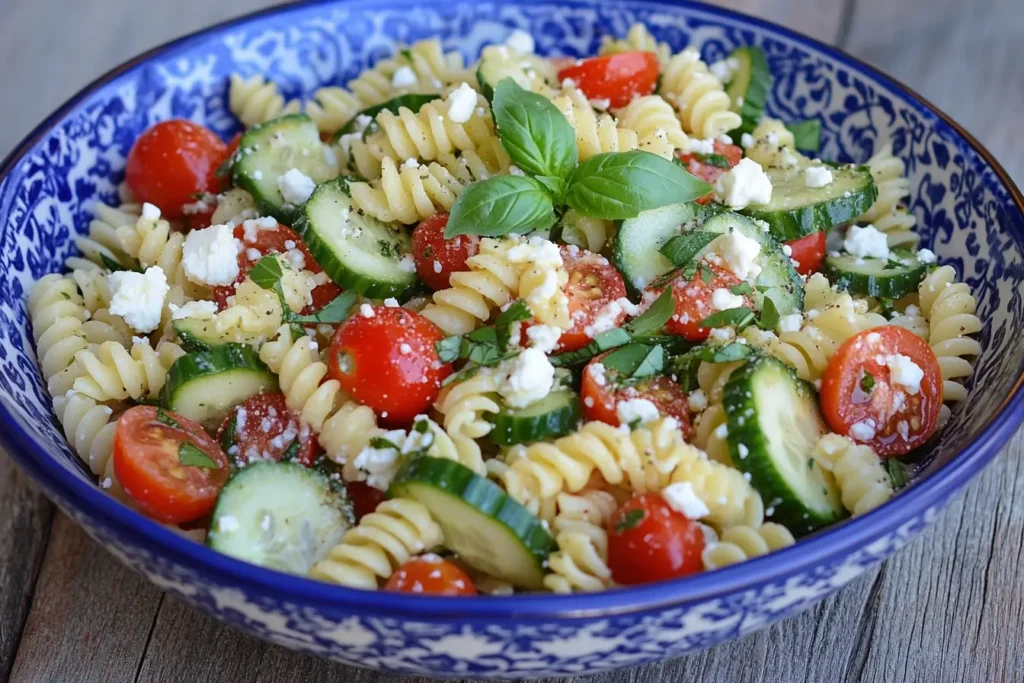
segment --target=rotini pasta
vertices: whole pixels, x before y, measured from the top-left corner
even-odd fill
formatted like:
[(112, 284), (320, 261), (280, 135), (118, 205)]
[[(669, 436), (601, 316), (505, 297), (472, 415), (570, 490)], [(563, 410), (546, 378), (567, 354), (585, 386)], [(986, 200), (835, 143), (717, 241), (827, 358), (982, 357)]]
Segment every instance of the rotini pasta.
[(246, 127), (253, 126), (287, 114), (298, 113), (301, 109), (301, 103), (295, 100), (286, 102), (277, 85), (258, 73), (246, 79), (239, 74), (231, 74), (228, 91), (229, 109)]
[(855, 516), (862, 515), (879, 506), (891, 498), (894, 493), (889, 477), (878, 455), (868, 446), (857, 444), (845, 437), (837, 434), (827, 434), (820, 439), (812, 452), (812, 457), (821, 468), (832, 473), (840, 489), (844, 506)]
[(980, 332), (982, 328), (981, 320), (975, 315), (976, 301), (966, 283), (956, 282), (956, 271), (950, 266), (942, 266), (932, 271), (919, 285), (920, 309), (930, 326), (929, 342), (938, 360), (943, 382), (943, 401), (954, 402), (962, 400), (967, 396), (963, 382), (973, 371), (972, 363), (967, 358), (981, 354), (981, 344), (969, 335)]
[(756, 529), (746, 526), (734, 526), (722, 532), (720, 541), (705, 548), (702, 554), (702, 559), (705, 569), (711, 570), (740, 563), (749, 559), (762, 556), (792, 545), (796, 542), (791, 532), (782, 525), (774, 523), (766, 523)]
[(116, 481), (112, 459), (114, 435), (116, 424), (113, 407), (103, 405), (84, 395), (72, 391), (69, 395), (59, 395), (54, 397), (54, 410), (73, 449), (85, 463), (93, 474), (104, 480), (110, 480), (109, 488)]
[(28, 299), (27, 304), (36, 344), (36, 351), (43, 377), (47, 381), (70, 366), (74, 362), (76, 354), (88, 348), (83, 323), (88, 314), (74, 281), (53, 273), (43, 277), (34, 287)]
[(670, 104), (657, 94), (634, 99), (630, 104), (616, 112), (621, 127), (634, 130), (641, 140), (652, 139), (663, 134), (674, 149), (689, 149), (689, 139), (683, 131), (681, 124)]
[(667, 43), (657, 40), (643, 23), (633, 23), (624, 39), (615, 39), (610, 36), (602, 37), (600, 55), (606, 55), (637, 51), (653, 52), (662, 64), (666, 63), (671, 55), (671, 48)]
[(763, 117), (751, 134), (752, 140), (745, 153), (747, 157), (757, 162), (763, 167), (792, 167), (798, 163), (800, 156), (795, 150), (795, 137), (782, 121), (769, 117)]
[(562, 218), (563, 226), (563, 239), (568, 243), (588, 250), (594, 253), (599, 253), (604, 249), (605, 245), (609, 244), (614, 231), (613, 222), (591, 217), (580, 216), (575, 210), (568, 210)]
[(702, 61), (698, 52), (692, 48), (688, 48), (672, 56), (664, 66), (662, 71), (660, 91), (663, 96), (674, 103), (679, 111), (683, 130), (701, 139), (715, 138), (739, 126), (741, 122), (739, 115), (730, 110), (730, 102), (721, 82), (708, 71), (707, 64)]
[(117, 231), (120, 227), (134, 225), (141, 214), (141, 204), (124, 204), (118, 207), (113, 207), (98, 201), (91, 208), (93, 218), (89, 225), (87, 235), (74, 238), (75, 245), (84, 257), (71, 257), (65, 264), (68, 269), (86, 268), (91, 263), (104, 268), (108, 267), (106, 260), (125, 266), (127, 258)]
[(361, 210), (383, 222), (415, 223), (430, 217), (441, 211), (450, 210), (461, 191), (473, 181), (467, 167), (460, 164), (454, 158), (431, 162), (426, 165), (399, 165), (390, 157), (383, 160), (380, 180), (369, 183), (357, 182), (350, 185), (351, 196), (354, 204)]
[(495, 397), (498, 386), (496, 372), (490, 369), (481, 369), (472, 377), (464, 381), (451, 384), (442, 390), (435, 407), (443, 417), (443, 424), (458, 450), (461, 463), (480, 474), (485, 471), (482, 455), (477, 440), (486, 436), (493, 428), (493, 424), (487, 420), (486, 415), (497, 413), (500, 409)]
[(607, 565), (608, 539), (604, 527), (619, 505), (611, 494), (603, 491), (586, 491), (577, 495), (559, 494), (557, 498), (558, 513), (552, 524), (559, 549), (549, 557), (549, 572), (544, 579), (544, 586), (555, 593), (570, 593), (574, 591), (597, 591), (611, 586), (611, 571)]
[(635, 130), (617, 124), (612, 116), (606, 113), (597, 114), (584, 94), (576, 88), (568, 88), (552, 99), (553, 103), (566, 118), (575, 130), (580, 161), (598, 154), (612, 152), (626, 152), (640, 149), (654, 153), (666, 158), (671, 158), (674, 149), (666, 131), (656, 129), (642, 139)]
[(915, 246), (918, 242), (918, 236), (913, 229), (916, 224), (916, 218), (902, 206), (902, 202), (910, 193), (910, 183), (905, 177), (905, 165), (899, 157), (894, 156), (891, 143), (887, 143), (867, 162), (878, 189), (878, 196), (874, 203), (857, 221), (863, 223), (870, 223), (877, 229), (886, 233), (889, 247), (904, 246)]
[(727, 419), (723, 405), (719, 403), (714, 403), (701, 413), (695, 421), (693, 443), (707, 453), (708, 457), (717, 462), (727, 465), (732, 465), (727, 439)]
[(81, 350), (75, 354), (75, 362), (81, 370), (81, 376), (74, 381), (73, 390), (98, 401), (123, 400), (130, 398), (136, 400), (157, 395), (165, 383), (168, 367), (185, 352), (175, 344), (167, 342), (155, 349), (147, 343), (134, 343), (130, 351), (118, 342), (110, 341), (101, 344), (97, 351)]

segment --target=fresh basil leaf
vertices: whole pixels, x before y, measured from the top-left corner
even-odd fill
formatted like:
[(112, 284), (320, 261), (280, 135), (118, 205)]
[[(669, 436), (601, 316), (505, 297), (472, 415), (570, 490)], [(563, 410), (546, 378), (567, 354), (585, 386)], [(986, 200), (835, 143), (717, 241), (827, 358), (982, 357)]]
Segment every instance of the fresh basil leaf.
[(549, 192), (556, 203), (561, 203), (567, 187), (566, 179), (549, 176), (535, 176), (535, 180), (545, 187)]
[(648, 336), (642, 338), (643, 343), (661, 346), (667, 355), (671, 357), (677, 356), (685, 353), (689, 351), (695, 346), (694, 342), (689, 341), (679, 335), (657, 334)]
[(646, 515), (645, 509), (636, 508), (627, 511), (615, 522), (614, 529), (616, 533), (621, 534), (634, 529), (645, 519)]
[(282, 455), (281, 460), (285, 462), (293, 462), (297, 459), (299, 450), (301, 446), (301, 443), (299, 439), (294, 439), (289, 445)]
[(400, 56), (408, 62), (412, 62), (413, 58), (411, 50), (407, 49), (401, 49), (399, 52)]
[(100, 253), (100, 258), (106, 268), (112, 272), (122, 271), (139, 272), (143, 272), (140, 265), (136, 262), (135, 264), (128, 266), (123, 265), (118, 261), (115, 260), (104, 253)]
[(866, 394), (870, 394), (875, 384), (875, 380), (873, 375), (865, 370), (860, 382), (860, 389)]
[[(385, 110), (397, 115), (402, 107), (407, 109), (416, 114), (424, 104), (436, 100), (439, 96), (435, 94), (403, 94), (377, 105), (372, 106), (361, 111), (336, 132), (334, 136), (335, 142), (345, 135), (361, 132), (365, 135), (373, 132), (377, 129), (376, 116)], [(357, 120), (363, 116), (370, 117), (371, 123), (362, 129)]]
[(458, 335), (447, 337), (435, 343), (435, 349), (438, 355), (440, 362), (444, 364), (451, 363), (459, 358), (462, 341), (462, 337)]
[(698, 387), (697, 371), (702, 362), (718, 364), (739, 361), (756, 354), (756, 350), (749, 345), (734, 342), (720, 346), (707, 344), (698, 345), (672, 359), (669, 368), (675, 380), (687, 391), (692, 391)]
[(705, 284), (711, 285), (715, 278), (715, 274), (705, 263), (701, 262), (699, 265), (699, 271), (701, 279)]
[(471, 378), (480, 371), (480, 366), (474, 365), (468, 365), (458, 372), (454, 374), (450, 375), (441, 382), (442, 387), (463, 382)]
[(343, 322), (349, 318), (351, 309), (358, 295), (354, 290), (348, 290), (340, 294), (318, 311), (308, 315), (293, 315), (289, 317), (289, 321), (307, 324), (335, 324)]
[(502, 145), (516, 165), (528, 175), (566, 178), (576, 165), (578, 155), (575, 132), (566, 118), (548, 98), (523, 89), (509, 76), (498, 83), (493, 96), (492, 107), (494, 118)]
[(261, 258), (250, 270), (248, 275), (253, 282), (264, 289), (272, 289), (279, 283), (283, 273), (283, 269), (277, 255), (268, 255)]
[(677, 267), (684, 267), (690, 265), (695, 258), (716, 239), (722, 235), (712, 232), (692, 231), (673, 237), (658, 251)]
[(781, 317), (777, 307), (774, 301), (767, 293), (763, 298), (762, 306), (758, 322), (758, 327), (765, 330), (775, 330), (779, 325)]
[(571, 367), (585, 362), (605, 351), (625, 345), (631, 341), (631, 336), (626, 330), (619, 328), (614, 328), (598, 335), (584, 347), (578, 350), (554, 355), (549, 359), (554, 367)]
[(754, 292), (754, 290), (749, 283), (745, 281), (731, 287), (730, 288), (731, 293), (738, 295), (752, 295)]
[(301, 339), (306, 333), (305, 329), (297, 323), (289, 323), (290, 336), (294, 339)]
[(632, 379), (639, 379), (655, 375), (660, 374), (664, 368), (665, 355), (662, 346), (654, 345), (650, 350), (630, 377)]
[(896, 458), (891, 457), (885, 459), (885, 466), (892, 486), (894, 490), (898, 491), (906, 487), (911, 478), (912, 466), (903, 462)]
[(483, 327), (475, 330), (466, 335), (466, 339), (472, 342), (495, 345), (497, 344), (497, 334), (494, 327)]
[(462, 192), (452, 208), (445, 232), (445, 237), (450, 238), (460, 235), (498, 236), (547, 229), (556, 223), (556, 217), (552, 199), (543, 185), (530, 177), (509, 175), (494, 177), (471, 185)]
[(672, 163), (677, 166), (682, 168), (688, 170), (688, 164), (676, 155), (673, 155), (671, 159)]
[(808, 120), (790, 124), (786, 124), (786, 128), (794, 135), (794, 146), (800, 150), (815, 152), (819, 150), (821, 142), (821, 122), (817, 119), (806, 119)]
[(522, 300), (517, 300), (499, 314), (495, 320), (495, 325), (498, 327), (511, 324), (518, 321), (529, 320), (533, 314), (526, 302)]
[(635, 338), (648, 336), (658, 331), (665, 325), (675, 312), (675, 302), (671, 289), (667, 289), (656, 299), (646, 311), (628, 323), (625, 328)]
[(664, 365), (664, 351), (660, 346), (632, 343), (614, 350), (602, 359), (602, 363), (608, 370), (614, 372), (621, 380), (636, 379), (660, 373)]
[(182, 429), (181, 424), (164, 410), (162, 407), (157, 407), (156, 416), (157, 421), (161, 423), (177, 429)]
[(730, 169), (732, 166), (727, 158), (722, 155), (714, 153), (707, 154), (695, 153), (694, 156), (696, 160), (705, 165), (725, 169)]
[(661, 157), (645, 151), (634, 151), (625, 153), (609, 153), (593, 156), (580, 163), (572, 173), (566, 195), (566, 204), (582, 215), (614, 220), (633, 218), (644, 211), (696, 199), (710, 193), (713, 188), (684, 169)]
[(754, 313), (749, 307), (738, 307), (719, 311), (704, 318), (700, 323), (700, 327), (715, 328), (734, 326), (739, 329), (748, 325), (754, 321)]
[(391, 441), (382, 437), (375, 437), (370, 439), (369, 444), (371, 448), (383, 450), (388, 449), (392, 449), (396, 451), (400, 451), (399, 447)]
[(218, 469), (219, 465), (208, 455), (202, 450), (190, 442), (185, 441), (180, 444), (178, 454), (180, 463), (185, 466), (191, 466), (206, 469)]
[(897, 312), (895, 308), (895, 300), (888, 297), (878, 297), (876, 301), (880, 313), (885, 316), (891, 316)]
[(230, 420), (218, 437), (219, 444), (222, 450), (226, 453), (236, 444), (237, 428), (237, 424), (238, 412), (233, 412)]

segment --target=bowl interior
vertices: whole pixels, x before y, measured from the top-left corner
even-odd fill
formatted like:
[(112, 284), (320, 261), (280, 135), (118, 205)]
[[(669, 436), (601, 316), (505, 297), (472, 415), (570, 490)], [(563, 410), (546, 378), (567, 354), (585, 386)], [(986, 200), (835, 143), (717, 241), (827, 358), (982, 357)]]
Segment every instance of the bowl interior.
[(533, 33), (542, 54), (595, 55), (602, 34), (624, 35), (632, 22), (642, 21), (675, 49), (696, 44), (707, 61), (718, 60), (739, 44), (757, 44), (766, 51), (775, 79), (767, 104), (769, 114), (791, 121), (815, 118), (823, 124), (822, 158), (862, 162), (888, 140), (906, 163), (913, 188), (909, 204), (917, 218), (923, 245), (931, 248), (969, 283), (978, 300), (983, 353), (968, 384), (969, 398), (954, 409), (952, 421), (925, 456), (913, 486), (920, 486), (979, 437), (1016, 389), (1024, 362), (1021, 286), (1024, 275), (1024, 224), (1019, 195), (1002, 173), (955, 128), (893, 82), (783, 29), (714, 9), (668, 2), (605, 3), (575, 0), (521, 2), (517, 4), (433, 0), (407, 5), (380, 0), (358, 0), (291, 7), (272, 15), (261, 15), (186, 39), (120, 69), (52, 116), (4, 166), (0, 189), (0, 401), (9, 429), (20, 430), (38, 447), (18, 454), (61, 476), (91, 482), (91, 477), (70, 449), (52, 415), (50, 400), (37, 368), (24, 300), (33, 282), (46, 273), (61, 271), (64, 259), (75, 252), (71, 237), (87, 232), (91, 200), (114, 202), (124, 160), (133, 140), (151, 123), (178, 116), (202, 122), (227, 138), (238, 129), (227, 108), (226, 86), (229, 73), (262, 74), (281, 85), (286, 97), (308, 95), (323, 84), (343, 84), (403, 42), (434, 36), (473, 59), (484, 44), (503, 41), (513, 27)]

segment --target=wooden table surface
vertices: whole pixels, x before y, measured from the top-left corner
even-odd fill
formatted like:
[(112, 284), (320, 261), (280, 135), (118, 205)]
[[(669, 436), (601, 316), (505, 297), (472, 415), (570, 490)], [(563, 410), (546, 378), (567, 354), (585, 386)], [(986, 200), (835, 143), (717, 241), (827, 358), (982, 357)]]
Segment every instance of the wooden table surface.
[[(595, 677), (592, 682), (659, 681), (795, 682), (842, 681), (1003, 682), (1024, 681), (1024, 471), (1020, 457), (1024, 443), (1019, 433), (1000, 457), (950, 507), (938, 523), (897, 556), (806, 613), (732, 643), (675, 662)], [(293, 653), (230, 630), (171, 599), (114, 560), (50, 504), (4, 454), (0, 453), (0, 677), (15, 681), (67, 682), (172, 681), (349, 681), (391, 683), (406, 679), (353, 669)], [(966, 126), (997, 156), (1020, 184), (1024, 184), (1024, 42), (1024, 0), (728, 0), (722, 4), (773, 20), (843, 48), (911, 85)], [(77, 88), (115, 64), (161, 42), (231, 16), (274, 3), (263, 0), (0, 0), (0, 59), (5, 71), (0, 87), (0, 156)]]

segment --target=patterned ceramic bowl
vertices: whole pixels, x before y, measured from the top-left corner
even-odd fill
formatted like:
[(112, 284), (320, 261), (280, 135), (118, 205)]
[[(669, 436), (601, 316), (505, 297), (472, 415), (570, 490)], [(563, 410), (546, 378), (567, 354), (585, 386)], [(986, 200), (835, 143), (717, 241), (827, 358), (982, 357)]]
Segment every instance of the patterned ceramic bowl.
[[(588, 673), (675, 657), (731, 639), (803, 610), (893, 553), (924, 528), (1012, 434), (1022, 414), (1024, 240), (1024, 199), (992, 157), (948, 118), (899, 84), (833, 49), (779, 27), (719, 9), (668, 0), (597, 4), (592, 0), (521, 0), (515, 3), (459, 0), (339, 0), (277, 9), (216, 27), (157, 49), (101, 77), (41, 124), (0, 167), (0, 431), (6, 449), (64, 510), (113, 553), (162, 588), (220, 620), (277, 644), (342, 662), (410, 674), (522, 677)], [(465, 600), (354, 591), (250, 566), (193, 543), (125, 508), (97, 488), (69, 448), (53, 416), (35, 358), (24, 298), (34, 279), (58, 270), (73, 248), (69, 237), (86, 230), (88, 201), (97, 196), (112, 201), (124, 159), (134, 139), (151, 123), (176, 116), (202, 121), (227, 138), (237, 126), (227, 110), (226, 85), (229, 72), (262, 73), (283, 85), (287, 95), (307, 94), (323, 83), (344, 83), (398, 42), (440, 34), (447, 46), (474, 56), (485, 43), (503, 41), (512, 26), (532, 32), (542, 53), (594, 54), (603, 34), (622, 35), (634, 21), (643, 21), (674, 48), (695, 44), (709, 61), (723, 57), (735, 46), (752, 43), (764, 48), (776, 78), (768, 112), (788, 120), (816, 117), (823, 126), (823, 157), (864, 162), (886, 140), (906, 162), (914, 190), (910, 204), (922, 227), (923, 242), (956, 268), (978, 296), (983, 349), (968, 391), (914, 483), (892, 501), (865, 516), (834, 527), (783, 551), (731, 568), (648, 587), (569, 597), (534, 596)]]

